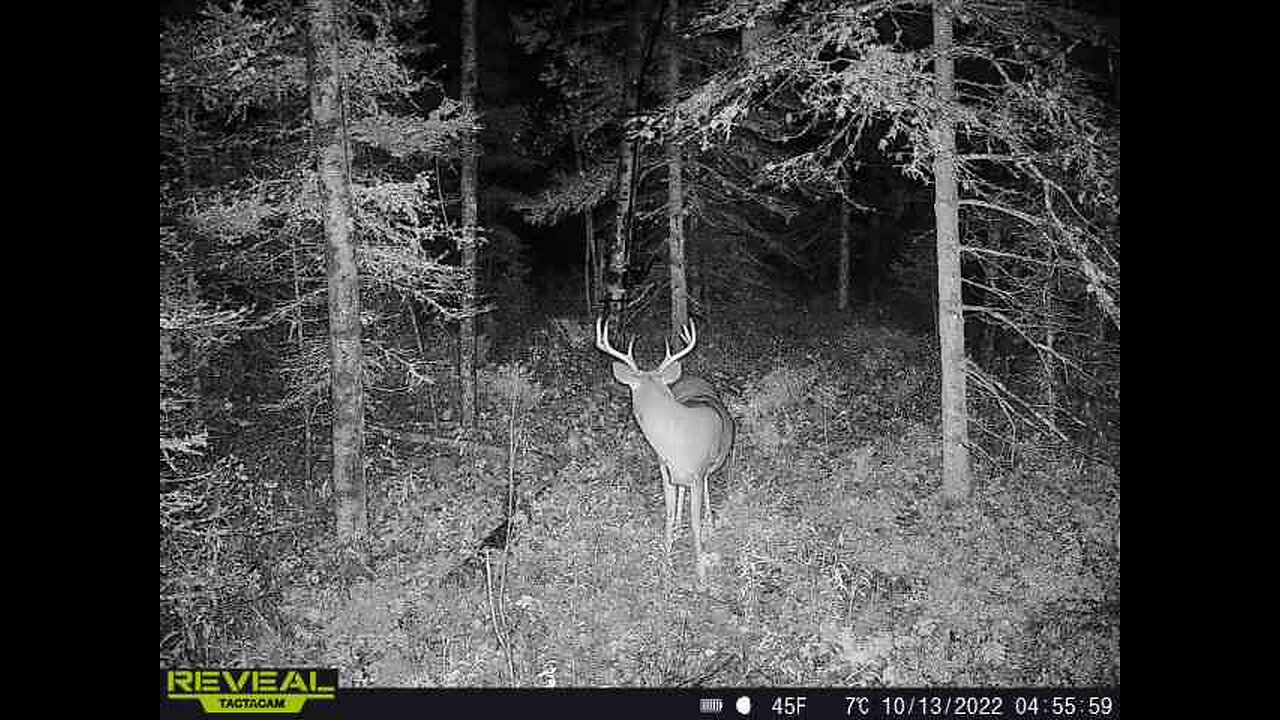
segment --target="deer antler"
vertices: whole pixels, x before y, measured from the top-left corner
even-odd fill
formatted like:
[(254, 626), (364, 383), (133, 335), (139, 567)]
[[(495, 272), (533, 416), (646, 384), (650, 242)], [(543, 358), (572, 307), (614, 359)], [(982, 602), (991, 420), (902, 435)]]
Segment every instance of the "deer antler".
[(655, 372), (659, 372), (665, 369), (671, 364), (688, 354), (695, 347), (697, 336), (693, 320), (691, 318), (686, 327), (682, 328), (681, 335), (686, 344), (684, 348), (675, 355), (671, 354), (669, 343), (663, 341), (666, 348), (666, 357)]
[(635, 339), (632, 340), (625, 354), (613, 348), (609, 342), (608, 335), (608, 321), (598, 317), (596, 323), (596, 347), (602, 351), (624, 363), (632, 370), (639, 373), (640, 371), (632, 355)]

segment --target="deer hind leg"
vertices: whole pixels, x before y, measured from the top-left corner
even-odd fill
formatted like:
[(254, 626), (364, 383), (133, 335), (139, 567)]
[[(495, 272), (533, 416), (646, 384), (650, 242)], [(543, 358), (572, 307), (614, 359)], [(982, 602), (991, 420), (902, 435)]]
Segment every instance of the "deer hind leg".
[[(701, 489), (703, 498), (703, 512), (704, 522), (710, 524), (711, 509), (707, 481), (704, 477), (702, 482), (696, 485)], [(682, 511), (684, 503), (685, 486), (677, 485), (677, 502), (676, 525), (680, 526), (682, 519)]]
[(685, 486), (676, 486), (676, 528), (680, 528), (685, 519)]
[(675, 485), (676, 491), (676, 511), (675, 524), (678, 528), (682, 522), (682, 512), (685, 496), (685, 487), (682, 485)]
[(706, 473), (702, 478), (700, 484), (700, 489), (702, 490), (703, 498), (704, 523), (709, 525), (711, 520), (711, 506), (709, 494), (709, 481), (710, 473)]
[(675, 525), (678, 521), (677, 517), (679, 506), (677, 495), (677, 487), (672, 483), (669, 469), (663, 464), (659, 464), (663, 480), (663, 486), (665, 506), (665, 531), (664, 535), (666, 551), (669, 561), (673, 543), (673, 533)]
[[(705, 582), (705, 571), (702, 561), (702, 515), (701, 511), (705, 492), (705, 477), (694, 480), (694, 484), (689, 490), (693, 544), (693, 559), (699, 585)], [(701, 481), (702, 487), (698, 486)]]

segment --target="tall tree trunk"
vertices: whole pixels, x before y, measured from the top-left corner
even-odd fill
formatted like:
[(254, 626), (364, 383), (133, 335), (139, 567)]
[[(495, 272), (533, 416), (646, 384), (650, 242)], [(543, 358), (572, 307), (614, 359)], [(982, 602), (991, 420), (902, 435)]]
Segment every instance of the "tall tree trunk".
[(631, 228), (636, 142), (629, 136), (629, 125), (638, 112), (642, 36), (641, 29), (641, 0), (629, 0), (628, 7), (626, 59), (624, 98), (624, 113), (620, 123), (619, 161), (614, 243), (610, 253), (607, 286), (610, 318), (616, 325), (620, 324), (625, 303), (626, 272), (629, 259), (629, 240)]
[(696, 223), (691, 220), (683, 225), (686, 240), (685, 247), (685, 262), (687, 286), (687, 299), (693, 307), (695, 313), (704, 318), (710, 318), (710, 310), (706, 303), (702, 267), (702, 257), (705, 252), (705, 248), (699, 246), (699, 236), (696, 230)]
[(838, 277), (838, 309), (845, 312), (849, 307), (850, 280), (851, 270), (851, 212), (850, 205), (843, 197), (839, 197), (840, 209), (840, 255)]
[(336, 499), (335, 513), (339, 543), (359, 547), (367, 532), (366, 492), (362, 458), (364, 425), (359, 280), (352, 228), (349, 164), (345, 134), (340, 57), (344, 25), (335, 7), (338, 0), (308, 0), (312, 78), (310, 84), (310, 99), (326, 241), (329, 324), (331, 355), (333, 485)]
[(1046, 266), (1051, 274), (1041, 288), (1041, 314), (1044, 330), (1043, 342), (1046, 349), (1040, 353), (1041, 364), (1039, 383), (1040, 402), (1044, 408), (1044, 418), (1056, 433), (1058, 401), (1056, 367), (1058, 363), (1055, 350), (1058, 327), (1063, 320), (1056, 298), (1055, 292), (1057, 259), (1052, 245), (1050, 244)]
[[(478, 145), (475, 133), (464, 131), (461, 174), (461, 215), (462, 227), (461, 250), (464, 277), (463, 316), (460, 324), (459, 341), (459, 371), (461, 410), (461, 421), (464, 426), (474, 426), (476, 416), (476, 381), (475, 368), (476, 338), (474, 310), (477, 305), (477, 256), (476, 252)], [(460, 100), (465, 112), (474, 117), (476, 108), (477, 78), (476, 29), (475, 23), (476, 0), (462, 0), (461, 25), (462, 44)]]
[[(679, 333), (688, 320), (687, 288), (685, 260), (683, 166), (680, 146), (673, 134), (667, 138), (665, 147), (668, 170), (668, 190), (669, 252), (671, 296), (671, 335), (673, 342), (679, 338)], [(679, 0), (667, 0), (666, 23), (668, 50), (666, 60), (666, 79), (669, 103), (674, 114), (677, 102), (680, 74), (677, 30), (678, 26)]]
[[(596, 250), (593, 207), (586, 207), (583, 212), (584, 248), (584, 289), (587, 317), (594, 316), (596, 309), (596, 295), (600, 287), (598, 280), (600, 261)], [(585, 180), (586, 176), (584, 149), (577, 129), (572, 129), (571, 134), (576, 167), (580, 180)]]
[(593, 282), (595, 274), (595, 268), (598, 263), (595, 255), (594, 238), (594, 226), (591, 208), (587, 208), (583, 215), (584, 253), (584, 265), (583, 269), (584, 277), (584, 297), (586, 317), (592, 317), (596, 306), (595, 297), (595, 286)]
[(605, 283), (605, 247), (608, 242), (607, 235), (602, 237), (598, 235), (594, 227), (594, 208), (587, 222), (588, 231), (591, 235), (594, 254), (593, 259), (593, 311), (598, 311), (600, 306), (606, 300)]
[(934, 129), (935, 217), (937, 240), (938, 304), (938, 329), (941, 346), (943, 462), (943, 495), (953, 501), (967, 497), (970, 491), (967, 424), (964, 330), (961, 291), (961, 265), (953, 108), (955, 101), (952, 12), (954, 0), (933, 0), (935, 71), (935, 89), (941, 108)]

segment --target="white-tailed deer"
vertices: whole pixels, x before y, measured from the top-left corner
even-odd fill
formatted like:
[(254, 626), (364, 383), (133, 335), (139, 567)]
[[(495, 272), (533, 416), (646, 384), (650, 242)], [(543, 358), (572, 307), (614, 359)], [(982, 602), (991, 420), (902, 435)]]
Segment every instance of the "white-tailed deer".
[(733, 419), (708, 382), (696, 377), (682, 377), (681, 359), (694, 348), (697, 335), (692, 319), (680, 334), (686, 346), (673, 356), (667, 343), (665, 360), (653, 371), (640, 371), (633, 357), (634, 339), (624, 355), (609, 344), (607, 321), (596, 319), (596, 347), (619, 361), (612, 365), (614, 378), (630, 387), (633, 413), (646, 439), (657, 455), (663, 481), (666, 512), (665, 539), (668, 558), (672, 549), (674, 528), (679, 523), (685, 488), (689, 488), (695, 570), (700, 583), (706, 578), (701, 560), (702, 518), (710, 519), (710, 503), (707, 482), (709, 475), (724, 465), (732, 447), (735, 431)]

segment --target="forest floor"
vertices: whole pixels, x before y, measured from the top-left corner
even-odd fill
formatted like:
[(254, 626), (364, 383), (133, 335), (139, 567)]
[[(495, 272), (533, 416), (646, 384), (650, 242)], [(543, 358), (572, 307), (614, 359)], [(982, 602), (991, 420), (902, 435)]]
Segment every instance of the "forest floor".
[[(513, 361), (483, 369), (479, 440), (486, 446), (425, 446), (375, 434), (369, 443), (371, 565), (367, 578), (342, 583), (299, 555), (280, 561), (285, 584), (272, 622), (240, 651), (241, 660), (268, 664), (338, 666), (343, 685), (427, 687), (736, 686), (1091, 686), (1119, 684), (1119, 478), (1111, 469), (1023, 447), (1015, 471), (975, 454), (971, 501), (949, 508), (941, 499), (935, 343), (927, 337), (884, 327), (867, 318), (766, 313), (747, 322), (718, 317), (699, 325), (699, 346), (684, 367), (717, 387), (739, 426), (731, 469), (711, 477), (713, 520), (704, 540), (707, 586), (696, 588), (687, 513), (669, 565), (663, 545), (663, 500), (657, 462), (631, 415), (628, 391), (612, 379), (607, 358), (594, 349), (591, 324), (578, 320), (545, 323), (531, 330)], [(660, 359), (662, 328), (638, 327), (637, 358), (644, 369)], [(510, 523), (503, 523), (512, 481), (516, 510)], [(431, 432), (404, 421), (393, 430)], [(515, 430), (515, 463), (504, 460)]]

